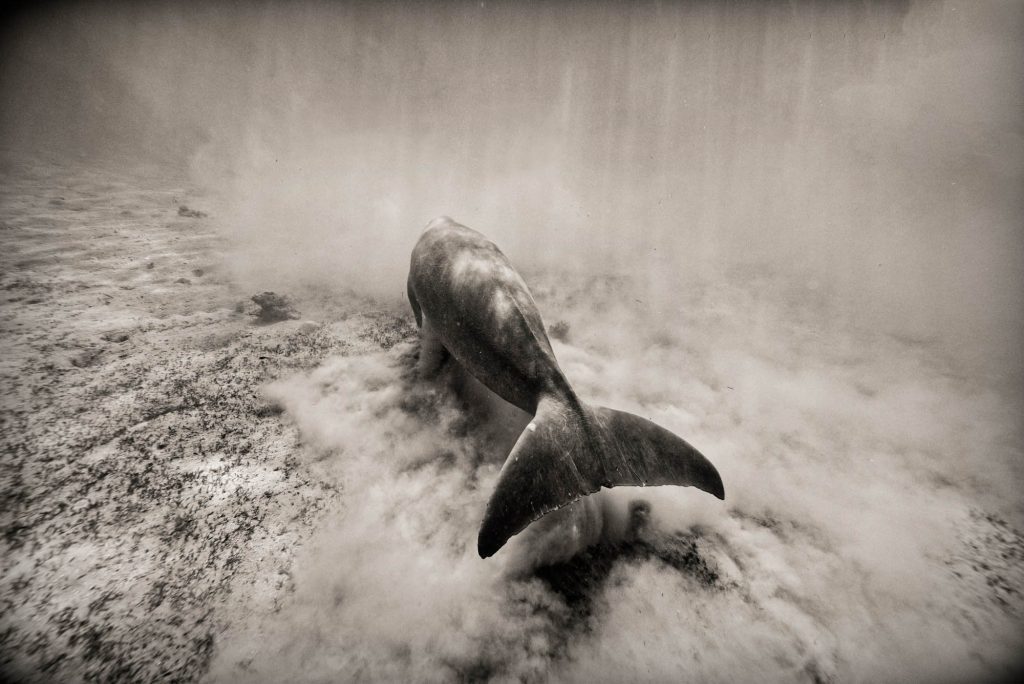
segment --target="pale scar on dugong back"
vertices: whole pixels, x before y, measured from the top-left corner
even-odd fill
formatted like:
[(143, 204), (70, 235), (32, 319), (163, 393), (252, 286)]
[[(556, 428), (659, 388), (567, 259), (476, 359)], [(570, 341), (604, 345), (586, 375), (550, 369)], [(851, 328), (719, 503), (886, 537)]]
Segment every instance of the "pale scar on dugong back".
[(724, 500), (724, 487), (716, 468), (688, 442), (642, 417), (581, 402), (559, 367), (535, 303), (525, 282), (495, 244), (477, 232), (444, 216), (429, 223), (412, 252), (407, 292), (421, 333), (420, 369), (429, 375), (450, 354), (473, 376), (498, 396), (534, 416), (509, 454), (490, 499), (478, 537), (478, 552), (484, 559), (494, 554), (513, 536), (544, 515), (604, 487), (666, 485), (695, 486)]

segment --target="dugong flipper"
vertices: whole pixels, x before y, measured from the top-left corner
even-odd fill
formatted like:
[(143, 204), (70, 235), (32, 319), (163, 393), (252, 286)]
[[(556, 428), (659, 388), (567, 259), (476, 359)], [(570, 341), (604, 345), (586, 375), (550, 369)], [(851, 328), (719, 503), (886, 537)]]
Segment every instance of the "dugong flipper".
[(724, 500), (724, 487), (714, 466), (685, 440), (641, 417), (602, 407), (592, 407), (580, 401), (558, 366), (535, 303), (524, 281), (496, 246), (479, 233), (443, 217), (430, 223), (413, 250), (408, 285), (409, 300), (424, 337), (420, 368), (433, 366), (447, 351), (478, 380), (502, 398), (535, 416), (517, 441), (503, 467), (479, 532), (478, 551), (482, 557), (489, 557), (533, 521), (598, 489), (623, 485), (693, 485)]

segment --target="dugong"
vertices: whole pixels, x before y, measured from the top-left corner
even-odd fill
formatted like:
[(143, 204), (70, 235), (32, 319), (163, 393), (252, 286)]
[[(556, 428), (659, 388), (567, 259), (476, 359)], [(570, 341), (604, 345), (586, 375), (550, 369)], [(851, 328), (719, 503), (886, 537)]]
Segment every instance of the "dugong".
[(435, 371), (449, 354), (493, 393), (533, 416), (506, 459), (486, 509), (478, 537), (478, 553), (483, 559), (492, 556), (513, 536), (544, 515), (605, 487), (664, 485), (695, 486), (723, 500), (725, 487), (715, 467), (688, 442), (642, 417), (582, 402), (558, 366), (537, 307), (526, 283), (495, 244), (480, 233), (443, 216), (430, 222), (413, 249), (407, 285), (409, 298), (421, 336), (419, 368), (424, 375)]

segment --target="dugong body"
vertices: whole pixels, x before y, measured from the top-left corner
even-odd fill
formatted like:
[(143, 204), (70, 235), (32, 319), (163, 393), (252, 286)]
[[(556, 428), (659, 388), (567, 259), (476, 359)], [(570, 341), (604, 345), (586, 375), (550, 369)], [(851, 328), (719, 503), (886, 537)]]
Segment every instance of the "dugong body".
[(692, 485), (724, 499), (722, 480), (712, 464), (684, 440), (649, 421), (631, 414), (582, 403), (559, 367), (535, 303), (526, 284), (499, 249), (483, 235), (442, 216), (429, 224), (412, 252), (408, 286), (409, 299), (421, 332), (420, 369), (430, 373), (450, 353), (468, 372), (498, 396), (534, 416), (509, 454), (487, 508), (477, 541), (480, 557), (489, 557), (533, 521), (588, 494), (619, 485)]

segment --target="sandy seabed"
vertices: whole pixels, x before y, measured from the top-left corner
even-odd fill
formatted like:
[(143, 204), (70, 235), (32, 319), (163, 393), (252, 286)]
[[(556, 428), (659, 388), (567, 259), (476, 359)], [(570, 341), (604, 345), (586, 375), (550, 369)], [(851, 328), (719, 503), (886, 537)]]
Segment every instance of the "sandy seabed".
[(40, 166), (9, 168), (2, 185), (3, 506), (2, 645), (4, 670), (40, 681), (185, 681), (197, 679), (207, 668), (227, 605), (249, 594), (279, 592), (287, 582), (292, 556), (327, 502), (339, 496), (339, 486), (313, 479), (295, 462), (297, 433), (260, 395), (261, 384), (287, 370), (314, 367), (324, 356), (352, 348), (380, 348), (363, 337), (380, 326), (381, 316), (338, 308), (338, 324), (300, 332), (300, 320), (259, 327), (240, 305), (252, 294), (234, 291), (221, 266), (221, 244), (207, 219), (179, 215), (180, 206), (203, 206), (203, 199), (183, 185), (167, 185), (162, 177)]
[(927, 342), (818, 324), (829, 314), (822, 292), (788, 290), (770, 275), (751, 271), (680, 296), (672, 314), (649, 311), (626, 279), (566, 283), (551, 273), (531, 279), (561, 363), (583, 397), (649, 416), (697, 444), (720, 467), (728, 494), (724, 505), (691, 489), (617, 490), (607, 506), (622, 513), (641, 495), (651, 516), (641, 532), (619, 533), (568, 563), (526, 574), (510, 572), (520, 548), (486, 563), (476, 557), (474, 534), (509, 435), (465, 409), (448, 384), (426, 385), (414, 378), (415, 333), (410, 314), (397, 302), (378, 303), (350, 292), (296, 291), (297, 319), (262, 326), (226, 264), (227, 244), (203, 192), (152, 170), (132, 174), (79, 167), (8, 164), (0, 184), (0, 332), (2, 336), (0, 666), (10, 678), (32, 681), (927, 681), (974, 681), (1008, 677), (1022, 649), (1024, 539), (1020, 533), (1021, 443), (1019, 397), (966, 375)]

